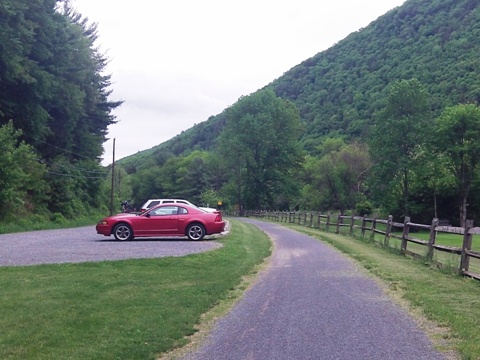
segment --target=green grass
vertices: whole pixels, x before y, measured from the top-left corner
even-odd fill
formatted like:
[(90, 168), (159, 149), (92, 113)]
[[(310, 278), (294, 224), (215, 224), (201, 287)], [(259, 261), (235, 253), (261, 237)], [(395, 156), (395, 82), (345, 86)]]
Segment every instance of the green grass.
[[(460, 265), (460, 255), (435, 250), (433, 259), (444, 266), (444, 268), (457, 272)], [(436, 244), (461, 248), (463, 243), (463, 235), (446, 233), (438, 233), (436, 239)], [(425, 246), (411, 242), (408, 242), (407, 246), (407, 250), (424, 257), (427, 255), (428, 248)], [(480, 273), (480, 261), (471, 257), (469, 269), (471, 272)], [(429, 232), (423, 231), (413, 233), (409, 236), (422, 240), (428, 241), (429, 237)], [(480, 236), (474, 234), (472, 244), (472, 250), (480, 251)], [(389, 242), (389, 246), (396, 249), (400, 249), (401, 245), (401, 240), (393, 238), (390, 238)], [(383, 242), (384, 235), (376, 234), (375, 237), (376, 241)], [(396, 234), (401, 236), (401, 232)], [(367, 234), (368, 237), (371, 234)]]
[[(440, 266), (449, 271), (458, 272), (460, 264), (460, 255), (455, 254), (435, 249), (433, 259)], [(461, 248), (463, 243), (463, 235), (458, 234), (444, 233), (439, 232), (436, 237), (436, 244), (441, 245)], [(408, 241), (407, 246), (407, 250), (421, 257), (427, 257), (428, 247), (423, 245)], [(480, 275), (480, 259), (470, 258), (469, 271)], [(430, 232), (422, 230), (417, 232), (411, 232), (408, 236), (418, 239), (428, 241)], [(393, 249), (400, 250), (401, 246), (401, 240), (393, 237), (388, 238), (388, 247)], [(472, 250), (480, 251), (480, 235), (473, 235)], [(384, 240), (385, 236), (376, 232), (373, 239), (380, 244), (385, 244)], [(349, 235), (350, 231), (350, 226), (340, 226), (340, 234)], [(358, 228), (354, 228), (353, 235), (361, 238), (361, 230)], [(375, 227), (379, 230), (385, 231), (387, 225), (380, 223)], [(391, 232), (398, 236), (402, 236), (402, 231), (397, 228)], [(365, 237), (371, 237), (371, 230), (365, 230)], [(329, 231), (335, 231), (336, 225), (331, 225)], [(356, 220), (355, 224), (361, 227), (361, 220)], [(322, 229), (325, 230), (325, 225), (322, 223)], [(313, 224), (318, 227), (317, 223)]]
[(0, 326), (0, 359), (154, 359), (161, 353), (186, 344), (186, 337), (195, 333), (202, 315), (217, 304), (231, 295), (231, 291), (239, 286), (244, 276), (253, 272), (260, 263), (270, 254), (271, 244), (266, 235), (250, 225), (234, 220), (231, 234), (220, 240), (225, 246), (217, 250), (183, 257), (73, 264), (47, 265), (24, 267), (0, 267), (0, 303), (2, 308)]
[[(2, 309), (0, 324), (0, 359), (155, 359), (161, 354), (187, 344), (190, 340), (188, 336), (196, 333), (205, 313), (239, 295), (245, 286), (241, 278), (256, 271), (257, 267), (270, 253), (270, 242), (266, 236), (250, 225), (233, 220), (232, 232), (221, 240), (225, 247), (210, 252), (177, 258), (150, 259), (89, 263), (0, 268), (0, 302)], [(407, 300), (417, 319), (426, 317), (430, 322), (420, 324), (441, 351), (458, 352), (463, 360), (480, 359), (480, 282), (441, 271), (431, 263), (402, 256), (369, 240), (329, 233), (300, 225), (284, 224), (333, 245), (356, 260), (387, 287), (387, 292), (393, 297)]]
[[(463, 239), (463, 235), (458, 234), (444, 233), (438, 233), (436, 237), (436, 244), (441, 245), (458, 247), (462, 248)], [(423, 240), (429, 240), (429, 231), (418, 231), (420, 232), (410, 233), (411, 237)], [(480, 236), (474, 234), (472, 244), (472, 249), (475, 250), (480, 251)], [(398, 234), (401, 235), (401, 233)]]
[(43, 216), (39, 215), (32, 215), (32, 214), (25, 216), (22, 215), (18, 216), (14, 219), (6, 220), (4, 218), (0, 224), (0, 234), (13, 233), (38, 230), (55, 229), (69, 228), (92, 225), (96, 223), (106, 215), (104, 214), (97, 214), (87, 215), (73, 219), (65, 219), (62, 215), (57, 213)]
[(360, 239), (354, 237), (329, 233), (300, 225), (282, 224), (298, 231), (303, 232), (330, 244), (356, 260), (372, 274), (382, 280), (386, 285), (391, 296), (406, 300), (418, 319), (425, 317), (430, 323), (422, 327), (431, 336), (439, 350), (452, 353), (454, 358), (457, 353), (460, 358), (469, 360), (480, 359), (480, 281), (461, 277), (450, 272), (441, 271), (432, 263), (403, 256), (396, 252), (383, 247), (367, 238)]

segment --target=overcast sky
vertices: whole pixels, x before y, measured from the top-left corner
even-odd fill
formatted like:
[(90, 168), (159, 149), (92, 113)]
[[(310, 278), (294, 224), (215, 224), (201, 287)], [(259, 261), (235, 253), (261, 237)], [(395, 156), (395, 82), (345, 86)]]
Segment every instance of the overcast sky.
[[(116, 160), (163, 143), (197, 123), (207, 120), (209, 116), (218, 114), (238, 100), (241, 96), (250, 94), (274, 80), (296, 65), (333, 45), (353, 32), (365, 27), (387, 11), (403, 4), (405, 0), (204, 0), (143, 0), (129, 1), (107, 0), (72, 0), (71, 5), (91, 22), (98, 23), (99, 40), (97, 44), (110, 61), (106, 72), (112, 75), (112, 100), (123, 100), (124, 104), (113, 112), (119, 122), (109, 128), (109, 137), (116, 140), (115, 156)], [(104, 165), (111, 164), (113, 143), (111, 139), (105, 143)]]

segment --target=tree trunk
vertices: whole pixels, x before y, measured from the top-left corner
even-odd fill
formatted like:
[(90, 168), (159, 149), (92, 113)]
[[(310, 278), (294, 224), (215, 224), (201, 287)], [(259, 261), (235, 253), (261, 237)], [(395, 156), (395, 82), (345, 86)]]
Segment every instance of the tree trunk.
[(410, 215), (409, 196), (409, 186), (408, 169), (404, 167), (403, 174), (403, 202), (404, 200), (403, 208), (404, 216), (408, 216)]

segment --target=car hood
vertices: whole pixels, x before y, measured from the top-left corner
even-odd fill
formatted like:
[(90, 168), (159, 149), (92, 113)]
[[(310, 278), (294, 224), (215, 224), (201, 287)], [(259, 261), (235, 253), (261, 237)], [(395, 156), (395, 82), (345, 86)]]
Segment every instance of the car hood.
[(137, 215), (138, 214), (131, 213), (121, 213), (114, 215), (109, 218), (119, 218), (136, 217)]

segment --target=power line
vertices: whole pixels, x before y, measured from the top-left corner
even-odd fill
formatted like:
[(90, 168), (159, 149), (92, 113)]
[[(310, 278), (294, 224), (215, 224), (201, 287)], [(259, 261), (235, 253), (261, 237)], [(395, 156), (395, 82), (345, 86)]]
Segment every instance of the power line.
[(32, 138), (35, 140), (39, 142), (52, 147), (60, 150), (66, 153), (67, 153), (90, 160), (92, 160), (92, 159), (84, 155), (79, 154), (74, 152), (57, 146), (49, 143), (45, 141), (41, 140), (37, 138)]
[(48, 174), (56, 175), (61, 176), (73, 178), (92, 179), (105, 179), (108, 177), (107, 175), (103, 176), (99, 176), (95, 177), (91, 176), (86, 176), (70, 174), (59, 173), (51, 171), (47, 171)]
[[(60, 173), (55, 171), (47, 170), (48, 174), (60, 176), (73, 178), (92, 179), (106, 179), (108, 175), (104, 171), (98, 170), (92, 170), (76, 166), (72, 164), (62, 164), (54, 162), (50, 162), (40, 161), (45, 164), (49, 167), (59, 167), (65, 169), (70, 172), (71, 171), (78, 171), (84, 174), (97, 174), (101, 176), (89, 176), (79, 175)], [(33, 137), (31, 137), (35, 140), (39, 142), (62, 151), (62, 152), (77, 156), (88, 160), (92, 160), (91, 158), (49, 143), (43, 140)]]
[(90, 170), (84, 169), (86, 168), (77, 167), (72, 164), (67, 165), (58, 163), (50, 162), (48, 162), (45, 164), (52, 167), (56, 166), (61, 167), (68, 170), (75, 170), (80, 171), (84, 173), (97, 174), (106, 174), (106, 172), (104, 171)]

